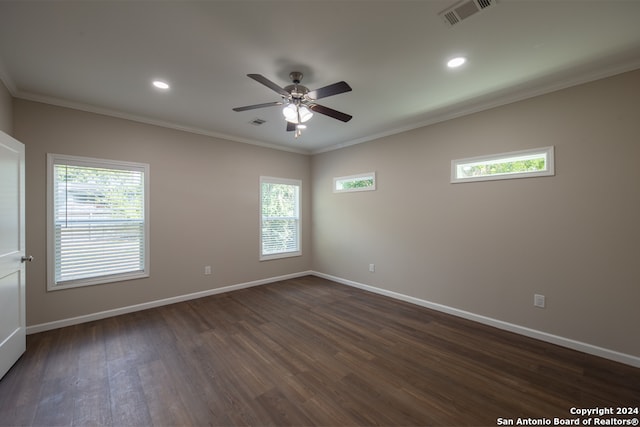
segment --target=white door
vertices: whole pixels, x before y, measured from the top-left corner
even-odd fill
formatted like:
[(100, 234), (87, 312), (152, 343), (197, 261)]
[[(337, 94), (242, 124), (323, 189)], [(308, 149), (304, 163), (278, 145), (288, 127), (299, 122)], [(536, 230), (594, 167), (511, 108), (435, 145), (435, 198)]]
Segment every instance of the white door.
[(0, 131), (0, 379), (19, 358), (26, 349), (25, 292), (25, 261), (32, 259), (25, 257), (25, 233), (24, 218), (25, 212), (24, 191), (24, 182), (25, 154), (24, 145)]

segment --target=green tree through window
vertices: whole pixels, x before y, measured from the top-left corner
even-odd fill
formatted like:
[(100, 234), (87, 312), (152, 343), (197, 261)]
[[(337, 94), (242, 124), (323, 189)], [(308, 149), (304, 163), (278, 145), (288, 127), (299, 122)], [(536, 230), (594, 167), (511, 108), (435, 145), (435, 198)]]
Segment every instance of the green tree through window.
[(554, 157), (554, 146), (540, 148), (462, 159), (452, 160), (451, 179), (452, 183), (519, 178), (549, 176), (555, 174)]
[(462, 169), (465, 176), (480, 176), (515, 173), (544, 171), (545, 169), (546, 162), (544, 158), (538, 158), (540, 159), (522, 160), (498, 163), (489, 163), (464, 167)]
[(299, 207), (300, 183), (272, 178), (261, 178), (261, 256), (266, 257), (286, 254), (297, 255), (300, 251), (300, 230)]
[(148, 277), (148, 252), (147, 189), (148, 165), (143, 164), (49, 154), (48, 159), (50, 166), (50, 198), (49, 206), (52, 231), (50, 245), (52, 256), (49, 270), (48, 289), (56, 289)]

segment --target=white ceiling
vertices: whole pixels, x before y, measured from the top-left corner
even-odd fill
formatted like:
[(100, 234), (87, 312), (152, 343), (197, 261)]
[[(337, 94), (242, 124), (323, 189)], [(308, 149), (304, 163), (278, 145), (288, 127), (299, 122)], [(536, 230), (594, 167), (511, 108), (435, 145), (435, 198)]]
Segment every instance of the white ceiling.
[[(615, 1), (503, 0), (450, 28), (438, 14), (457, 0), (394, 1), (303, 1), (11, 1), (0, 2), (0, 76), (14, 96), (135, 119), (219, 137), (300, 152), (313, 153), (365, 141), (620, 72), (640, 68), (640, 0)], [(281, 100), (278, 94), (245, 76), (249, 73), (261, 74), (281, 86), (287, 86), (291, 70), (304, 72), (303, 84), (313, 90), (344, 79), (354, 91), (320, 100), (320, 104), (355, 116), (348, 124), (316, 113), (299, 139), (286, 129), (280, 106), (242, 112), (231, 111), (235, 107)], [(469, 60), (461, 69), (447, 70), (446, 61), (456, 55), (465, 55)], [(163, 93), (150, 86), (154, 77), (169, 81), (172, 89)], [(267, 122), (259, 127), (248, 123), (257, 117)]]

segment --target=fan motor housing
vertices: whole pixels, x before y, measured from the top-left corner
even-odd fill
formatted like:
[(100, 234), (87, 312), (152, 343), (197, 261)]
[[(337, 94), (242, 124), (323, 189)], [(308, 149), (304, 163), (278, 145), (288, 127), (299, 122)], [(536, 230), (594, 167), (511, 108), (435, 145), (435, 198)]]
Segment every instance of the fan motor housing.
[(294, 85), (289, 85), (285, 87), (284, 88), (285, 91), (289, 92), (294, 99), (300, 99), (304, 97), (308, 92), (309, 94), (309, 90), (307, 87), (297, 84), (292, 84)]

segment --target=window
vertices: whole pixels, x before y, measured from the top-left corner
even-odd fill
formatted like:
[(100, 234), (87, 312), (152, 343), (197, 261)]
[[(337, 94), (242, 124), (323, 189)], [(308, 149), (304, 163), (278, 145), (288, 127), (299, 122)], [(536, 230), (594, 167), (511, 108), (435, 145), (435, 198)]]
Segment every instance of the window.
[(338, 192), (370, 191), (376, 189), (376, 179), (375, 172), (361, 174), (341, 177), (335, 177), (333, 180), (334, 185), (333, 192)]
[(148, 186), (149, 166), (145, 164), (112, 161), (52, 154), (48, 154), (48, 192), (47, 196), (48, 238), (48, 289), (53, 290), (148, 277)]
[(470, 158), (453, 160), (451, 168), (451, 182), (454, 183), (478, 181), (546, 176), (555, 175), (554, 160), (554, 146), (542, 148)]
[(261, 211), (260, 260), (266, 260), (301, 255), (300, 240), (300, 195), (301, 181), (268, 177), (260, 177), (261, 199), (260, 207)]

